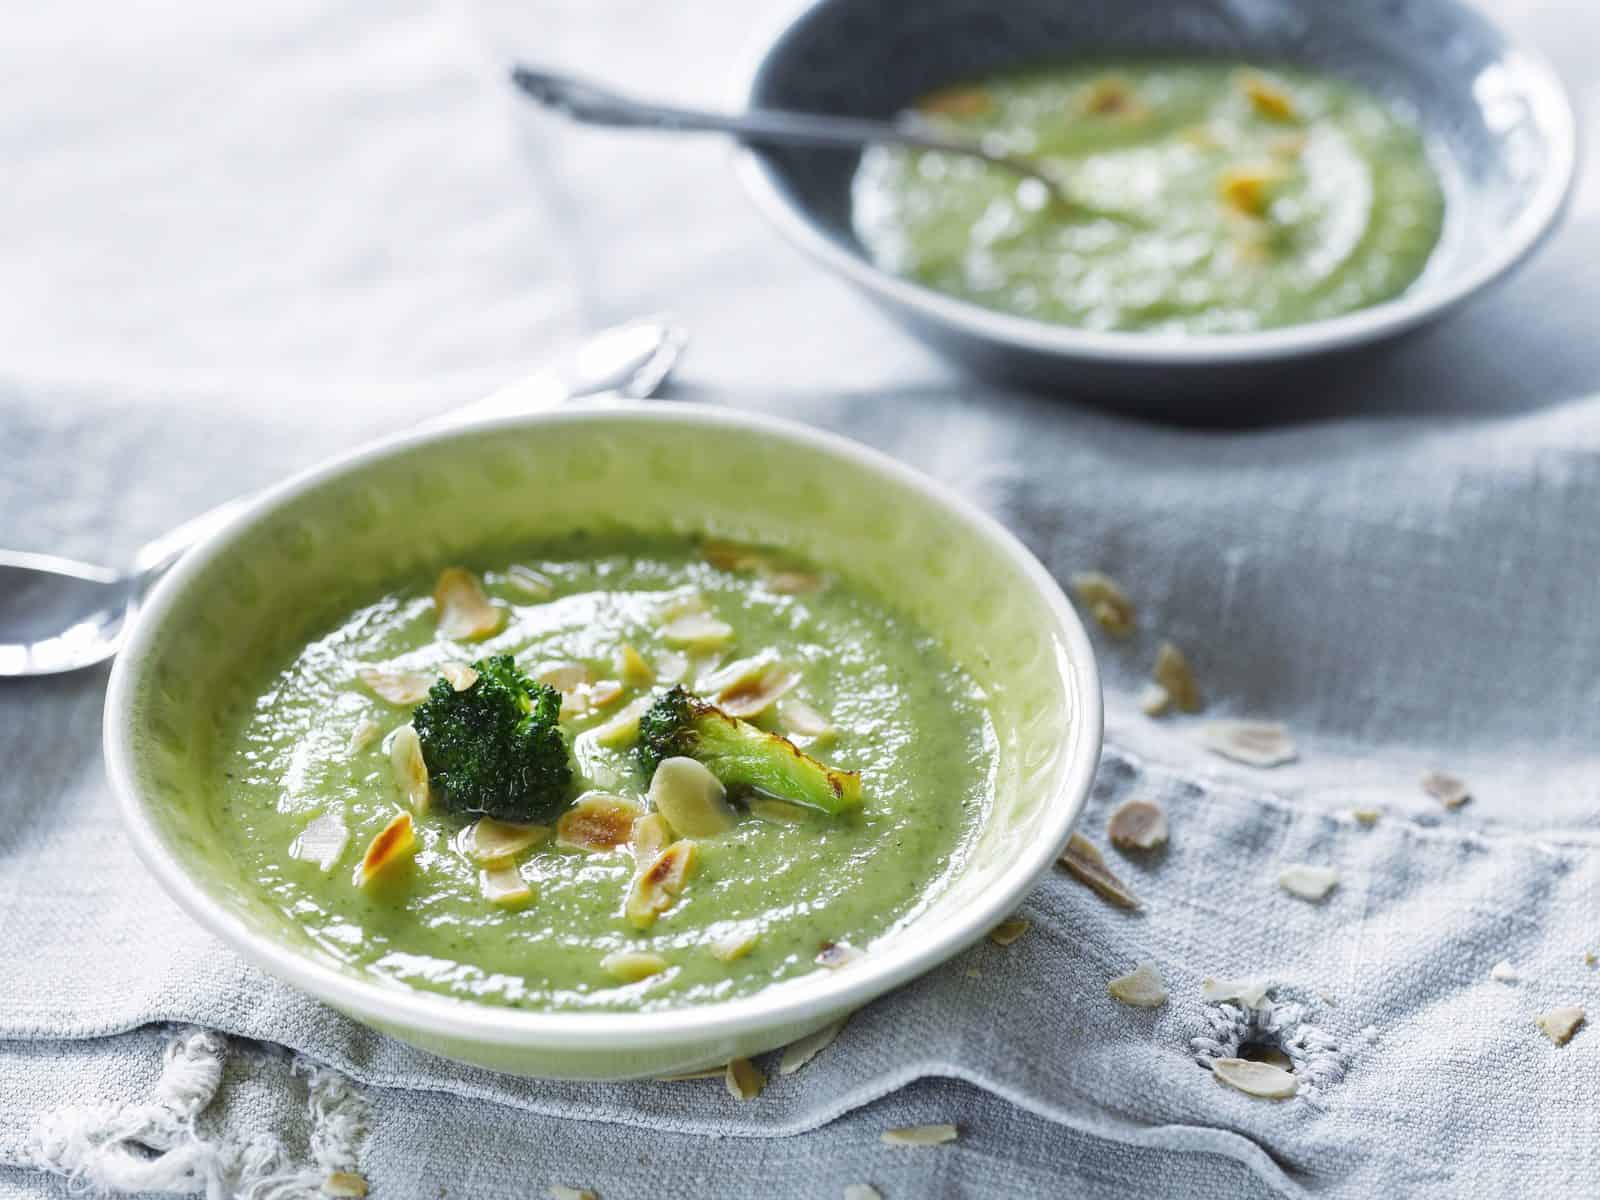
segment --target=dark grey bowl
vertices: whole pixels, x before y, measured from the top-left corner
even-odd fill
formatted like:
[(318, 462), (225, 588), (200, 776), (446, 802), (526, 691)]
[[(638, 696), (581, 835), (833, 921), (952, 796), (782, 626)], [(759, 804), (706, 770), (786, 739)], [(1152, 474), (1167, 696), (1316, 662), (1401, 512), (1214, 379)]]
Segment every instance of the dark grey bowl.
[(738, 172), (758, 207), (790, 241), (873, 297), (926, 342), (980, 371), (1035, 385), (1136, 401), (1144, 408), (1172, 409), (1199, 395), (1259, 393), (1295, 383), (1333, 356), (1356, 353), (1442, 315), (1520, 262), (1553, 226), (1564, 204), (1574, 171), (1575, 119), (1560, 82), (1543, 58), (1453, 0), (920, 0), (813, 0), (774, 33), (739, 83), (740, 103), (826, 113), (888, 116), (934, 87), (1008, 67), (1102, 53), (1191, 52), (1300, 63), (1362, 83), (1422, 126), (1445, 187), (1447, 211), (1442, 239), (1421, 279), (1396, 299), (1338, 318), (1252, 334), (1190, 335), (1091, 332), (998, 313), (888, 274), (871, 264), (850, 228), (850, 187), (858, 155), (835, 150), (740, 151)]

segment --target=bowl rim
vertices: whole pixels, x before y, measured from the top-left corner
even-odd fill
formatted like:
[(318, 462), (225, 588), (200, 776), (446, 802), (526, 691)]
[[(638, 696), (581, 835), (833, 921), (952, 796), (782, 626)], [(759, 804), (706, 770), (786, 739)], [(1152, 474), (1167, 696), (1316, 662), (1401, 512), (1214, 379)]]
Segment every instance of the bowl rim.
[[(735, 151), (735, 172), (758, 212), (792, 245), (871, 295), (887, 300), (923, 321), (1020, 350), (1099, 363), (1168, 366), (1213, 366), (1281, 360), (1364, 344), (1409, 329), (1447, 312), (1518, 266), (1551, 234), (1571, 198), (1577, 165), (1577, 124), (1569, 94), (1549, 59), (1538, 49), (1515, 37), (1486, 12), (1449, 0), (1431, 0), (1441, 7), (1468, 13), (1496, 33), (1506, 56), (1513, 57), (1525, 80), (1536, 124), (1548, 134), (1553, 156), (1527, 205), (1485, 258), (1457, 275), (1337, 317), (1262, 331), (1233, 334), (1164, 334), (1093, 331), (997, 312), (888, 273), (862, 255), (844, 248), (813, 221), (808, 210), (790, 198), (769, 158), (751, 145)], [(812, 14), (838, 0), (796, 0), (752, 40), (731, 85), (731, 103), (740, 110), (751, 107), (760, 78), (785, 37)]]
[[(909, 466), (853, 440), (784, 418), (701, 403), (634, 403), (584, 404), (400, 434), (340, 454), (268, 489), (184, 556), (158, 584), (140, 611), (112, 670), (104, 711), (104, 754), (109, 777), (136, 852), (164, 889), (203, 927), (265, 971), (359, 1019), (379, 1021), (389, 1028), (505, 1046), (543, 1046), (575, 1051), (668, 1049), (759, 1032), (858, 1007), (946, 960), (975, 941), (1010, 913), (1049, 868), (1085, 805), (1102, 748), (1103, 706), (1096, 660), (1087, 632), (1055, 579), (1012, 533), (969, 501)], [(276, 937), (252, 929), (208, 894), (168, 849), (147, 811), (160, 801), (143, 797), (136, 783), (131, 701), (154, 662), (152, 649), (177, 601), (205, 568), (249, 531), (304, 493), (396, 455), (489, 430), (599, 423), (620, 419), (632, 423), (727, 427), (806, 444), (916, 492), (927, 506), (964, 522), (976, 536), (1003, 554), (1034, 587), (1067, 647), (1058, 664), (1076, 711), (1074, 726), (1051, 779), (1046, 835), (1031, 839), (979, 901), (965, 907), (957, 918), (828, 977), (807, 976), (807, 986), (767, 988), (740, 999), (655, 1012), (593, 1013), (541, 1012), (489, 1005), (427, 992), (338, 969)]]

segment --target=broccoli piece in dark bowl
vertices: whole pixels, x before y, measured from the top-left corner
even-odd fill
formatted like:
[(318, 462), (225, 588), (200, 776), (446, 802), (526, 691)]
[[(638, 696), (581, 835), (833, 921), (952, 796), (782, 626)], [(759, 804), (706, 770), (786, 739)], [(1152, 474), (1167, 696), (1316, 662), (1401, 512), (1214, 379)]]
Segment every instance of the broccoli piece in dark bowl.
[(639, 758), (646, 771), (652, 773), (663, 759), (682, 756), (699, 760), (726, 788), (755, 790), (835, 814), (861, 805), (860, 773), (836, 770), (804, 754), (787, 739), (728, 715), (677, 686), (658, 697), (640, 719)]
[(573, 776), (566, 741), (559, 724), (561, 696), (555, 689), (527, 678), (510, 655), (498, 655), (471, 664), (479, 676), (467, 689), (457, 692), (451, 682), (441, 678), (431, 687), (427, 700), (414, 710), (413, 719), (431, 782), (441, 790), (446, 808), (453, 812), (483, 814), (507, 821), (527, 823), (551, 820), (566, 806)]

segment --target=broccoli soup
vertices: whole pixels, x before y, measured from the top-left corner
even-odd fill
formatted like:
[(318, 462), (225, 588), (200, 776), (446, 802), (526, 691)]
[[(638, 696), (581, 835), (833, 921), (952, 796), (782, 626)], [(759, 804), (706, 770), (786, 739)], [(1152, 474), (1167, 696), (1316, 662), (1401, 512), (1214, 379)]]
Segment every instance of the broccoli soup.
[(484, 1002), (549, 1010), (639, 1010), (714, 1002), (843, 965), (908, 916), (961, 862), (987, 805), (996, 752), (979, 688), (922, 631), (835, 576), (779, 554), (737, 544), (576, 539), (403, 582), (384, 596), (354, 598), (347, 617), (251, 684), (254, 703), (228, 718), (220, 752), (228, 788), (219, 827), (246, 874), (329, 954), (383, 979)]
[(954, 296), (1015, 315), (1091, 329), (1213, 334), (1245, 332), (1328, 318), (1379, 303), (1402, 292), (1422, 273), (1440, 236), (1445, 203), (1419, 132), (1357, 86), (1292, 67), (1268, 70), (1201, 59), (1069, 65), (1032, 71), (937, 91), (917, 105), (921, 118), (1038, 162), (1065, 192), (1057, 199), (1046, 186), (969, 158), (880, 147), (865, 154), (855, 180), (853, 214), (857, 234), (878, 265)]

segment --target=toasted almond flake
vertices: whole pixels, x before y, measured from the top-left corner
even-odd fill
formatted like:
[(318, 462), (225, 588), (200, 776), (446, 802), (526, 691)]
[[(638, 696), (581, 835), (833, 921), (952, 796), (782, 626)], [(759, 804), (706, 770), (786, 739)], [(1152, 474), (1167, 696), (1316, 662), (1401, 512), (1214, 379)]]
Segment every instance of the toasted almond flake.
[(552, 1184), (549, 1190), (550, 1200), (599, 1200), (598, 1194), (593, 1190), (585, 1188), (575, 1188), (560, 1184)]
[(1081, 111), (1087, 115), (1098, 117), (1134, 118), (1145, 114), (1147, 109), (1130, 83), (1119, 76), (1107, 76), (1092, 82), (1080, 97), (1079, 104)]
[(760, 936), (759, 930), (753, 927), (742, 927), (713, 941), (710, 946), (712, 956), (722, 962), (732, 962), (746, 956), (758, 944)]
[(369, 1183), (361, 1174), (345, 1171), (333, 1171), (325, 1176), (321, 1186), (321, 1192), (325, 1196), (339, 1200), (360, 1200), (368, 1194)]
[(1058, 859), (1059, 864), (1079, 881), (1113, 904), (1126, 909), (1135, 910), (1142, 905), (1106, 865), (1103, 857), (1095, 846), (1079, 834), (1073, 833), (1067, 846)]
[(1600, 956), (1598, 956), (1592, 951), (1585, 951), (1583, 955), (1583, 960), (1586, 966), (1593, 967), (1600, 961)]
[(1247, 721), (1215, 721), (1206, 724), (1200, 731), (1200, 742), (1213, 753), (1250, 766), (1268, 768), (1294, 761), (1299, 755), (1284, 725), (1271, 722)]
[(1536, 1017), (1536, 1026), (1551, 1042), (1558, 1046), (1565, 1045), (1585, 1021), (1585, 1011), (1583, 1006), (1561, 1006)]
[(828, 718), (804, 700), (787, 696), (778, 703), (778, 725), (783, 732), (804, 737), (821, 737), (833, 733), (834, 729)]
[(631, 841), (635, 822), (644, 814), (640, 806), (623, 797), (603, 792), (588, 792), (578, 798), (571, 807), (558, 818), (556, 825), (556, 840), (558, 845), (594, 852), (608, 852)]
[(622, 682), (631, 687), (647, 687), (654, 683), (657, 674), (645, 658), (629, 643), (621, 643), (614, 656), (614, 666)]
[(956, 1140), (958, 1136), (958, 1127), (953, 1124), (931, 1124), (890, 1129), (882, 1132), (880, 1139), (885, 1144), (895, 1146), (931, 1146), (948, 1143)]
[(624, 982), (637, 982), (667, 970), (669, 963), (661, 956), (651, 952), (624, 949), (611, 952), (604, 956), (600, 963), (603, 970)]
[(883, 1200), (881, 1193), (869, 1184), (851, 1184), (844, 1187), (843, 1200)]
[(746, 720), (753, 720), (769, 709), (777, 700), (801, 682), (799, 673), (781, 664), (772, 664), (755, 679), (743, 684), (725, 689), (716, 695), (715, 702), (727, 715)]
[(1258, 1098), (1285, 1099), (1295, 1096), (1298, 1086), (1297, 1078), (1290, 1072), (1273, 1064), (1238, 1058), (1220, 1058), (1212, 1062), (1213, 1073), (1220, 1081), (1241, 1092)]
[(1297, 109), (1292, 97), (1286, 89), (1261, 75), (1249, 74), (1240, 80), (1241, 89), (1255, 111), (1261, 115), (1275, 121), (1289, 121), (1297, 118)]
[(391, 704), (403, 706), (419, 704), (425, 698), (436, 676), (416, 671), (396, 670), (374, 667), (363, 667), (357, 671), (357, 679), (380, 698)]
[(734, 1098), (741, 1101), (748, 1101), (757, 1097), (764, 1088), (766, 1081), (765, 1075), (746, 1058), (733, 1058), (726, 1066), (725, 1081), (728, 1092)]
[(1223, 171), (1218, 180), (1218, 196), (1229, 209), (1245, 216), (1258, 218), (1265, 215), (1287, 177), (1285, 170), (1275, 161), (1234, 166)]
[(551, 597), (554, 592), (554, 585), (547, 576), (533, 568), (522, 564), (515, 564), (505, 572), (506, 583), (531, 598), (542, 600)]
[(372, 839), (356, 872), (357, 886), (364, 886), (378, 875), (400, 863), (412, 859), (417, 847), (411, 815), (405, 812), (395, 817)]
[(679, 651), (669, 650), (657, 656), (655, 667), (656, 677), (661, 683), (668, 684), (682, 682), (686, 677), (691, 666), (689, 656)]
[(1032, 926), (1028, 919), (1020, 917), (1013, 917), (1005, 920), (996, 925), (988, 934), (989, 940), (994, 943), (1001, 946), (1009, 946), (1018, 940)]
[(601, 680), (580, 685), (570, 693), (563, 693), (563, 712), (586, 715), (607, 707), (621, 698), (624, 693), (623, 684), (614, 680)]
[(1421, 782), (1422, 789), (1429, 795), (1436, 799), (1447, 809), (1453, 810), (1462, 806), (1471, 798), (1470, 790), (1464, 781), (1445, 772), (1433, 770), (1423, 775)]
[(822, 576), (813, 572), (788, 569), (773, 572), (766, 575), (763, 582), (767, 590), (778, 594), (789, 595), (799, 595), (812, 593), (822, 589), (826, 581)]
[(496, 633), (503, 623), (505, 612), (492, 604), (475, 575), (460, 567), (449, 567), (440, 573), (433, 593), (439, 634), (453, 640), (477, 640)]
[(661, 635), (670, 645), (701, 650), (722, 648), (729, 644), (733, 636), (732, 626), (708, 613), (693, 613), (673, 619), (660, 629)]
[(657, 1081), (668, 1082), (678, 1082), (711, 1079), (724, 1079), (726, 1075), (726, 1064), (722, 1064), (712, 1068), (658, 1076), (654, 1077)]
[(1138, 703), (1142, 712), (1151, 717), (1164, 715), (1172, 706), (1172, 697), (1166, 689), (1158, 684), (1149, 684), (1141, 691)]
[(1381, 816), (1381, 809), (1365, 807), (1352, 810), (1351, 815), (1359, 824), (1369, 827), (1377, 823)]
[(816, 964), (831, 969), (839, 969), (854, 961), (861, 956), (861, 952), (846, 943), (827, 942), (823, 944), (815, 958)]
[(1132, 798), (1119, 806), (1112, 814), (1108, 823), (1108, 836), (1113, 845), (1121, 849), (1147, 851), (1163, 846), (1168, 840), (1168, 822), (1164, 810), (1157, 802)]
[(783, 1076), (791, 1075), (804, 1067), (836, 1040), (846, 1023), (846, 1019), (841, 1019), (803, 1037), (785, 1047), (778, 1066), (778, 1073)]
[(689, 589), (664, 594), (663, 599), (656, 613), (659, 623), (664, 624), (687, 615), (707, 612), (709, 606), (706, 597), (696, 589)]
[(919, 112), (930, 115), (951, 116), (976, 116), (990, 111), (994, 103), (989, 92), (984, 87), (973, 85), (955, 85), (941, 88), (921, 98), (916, 105)]
[(505, 907), (516, 907), (527, 903), (533, 899), (532, 888), (513, 864), (503, 863), (484, 868), (480, 873), (480, 891), (487, 901)]
[(1110, 979), (1107, 985), (1108, 995), (1124, 1004), (1135, 1007), (1149, 1008), (1160, 1007), (1167, 1002), (1168, 994), (1153, 962), (1145, 961), (1138, 964), (1132, 972)]
[(482, 817), (469, 826), (462, 836), (461, 844), (469, 856), (481, 864), (503, 863), (546, 839), (551, 832), (548, 826), (533, 824), (516, 824), (489, 817)]
[(1489, 973), (1492, 979), (1501, 982), (1516, 982), (1520, 976), (1512, 964), (1507, 960), (1501, 960), (1492, 967)]
[(613, 715), (603, 724), (594, 728), (590, 733), (596, 744), (610, 748), (621, 748), (633, 744), (638, 738), (639, 721), (653, 700), (648, 694), (636, 698)]
[(1324, 898), (1338, 883), (1338, 873), (1329, 867), (1301, 863), (1288, 865), (1278, 875), (1277, 882), (1283, 889), (1300, 898), (1315, 902)]
[(734, 541), (721, 539), (709, 539), (701, 543), (699, 550), (701, 558), (716, 569), (730, 572), (759, 570), (767, 564), (767, 556), (755, 547)]
[(1136, 610), (1124, 591), (1112, 578), (1100, 572), (1083, 572), (1072, 576), (1070, 582), (1074, 595), (1105, 632), (1118, 639), (1128, 638), (1136, 629)]
[(468, 690), (475, 684), (479, 677), (478, 672), (471, 666), (464, 664), (451, 662), (440, 667), (440, 675), (449, 682), (454, 691), (459, 692)]
[(580, 662), (572, 661), (560, 661), (540, 663), (532, 673), (533, 680), (545, 684), (566, 695), (591, 681), (592, 674), (588, 666)]
[(816, 811), (794, 803), (776, 798), (760, 797), (750, 801), (748, 807), (751, 814), (764, 821), (781, 824), (807, 824), (814, 819)]
[(1186, 656), (1172, 642), (1163, 642), (1158, 650), (1153, 670), (1154, 679), (1169, 695), (1173, 703), (1183, 711), (1193, 713), (1201, 710), (1203, 702)]
[(347, 754), (353, 756), (364, 750), (375, 740), (382, 730), (382, 726), (377, 722), (369, 718), (362, 718), (353, 729), (347, 746)]
[(1259, 1008), (1266, 1000), (1271, 984), (1267, 979), (1219, 979), (1208, 977), (1202, 980), (1201, 989), (1202, 998), (1209, 1003), (1237, 1003), (1248, 1009)]
[(696, 850), (694, 841), (680, 840), (669, 845), (634, 877), (625, 904), (625, 915), (634, 928), (649, 928), (661, 913), (669, 909), (684, 889), (695, 862)]
[(341, 857), (348, 843), (350, 834), (341, 816), (337, 813), (329, 812), (320, 815), (310, 821), (291, 845), (290, 852), (294, 858), (315, 863), (323, 873), (329, 872)]
[(736, 813), (726, 799), (724, 786), (702, 763), (688, 757), (670, 757), (660, 762), (653, 773), (648, 790), (649, 803), (678, 835), (698, 838), (715, 836), (732, 829), (737, 820)]
[(390, 760), (393, 779), (409, 806), (417, 813), (427, 812), (430, 802), (430, 781), (418, 734), (414, 727), (408, 723), (395, 730), (390, 747)]
[(671, 844), (673, 837), (671, 828), (661, 814), (652, 812), (644, 815), (635, 821), (630, 836), (630, 846), (637, 863), (641, 866), (653, 862), (666, 847)]

